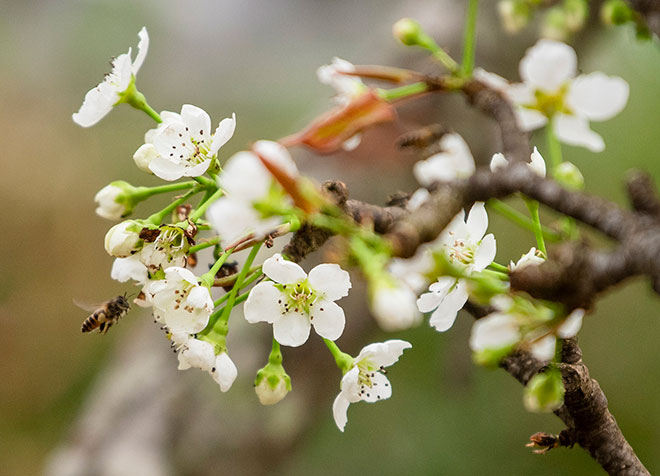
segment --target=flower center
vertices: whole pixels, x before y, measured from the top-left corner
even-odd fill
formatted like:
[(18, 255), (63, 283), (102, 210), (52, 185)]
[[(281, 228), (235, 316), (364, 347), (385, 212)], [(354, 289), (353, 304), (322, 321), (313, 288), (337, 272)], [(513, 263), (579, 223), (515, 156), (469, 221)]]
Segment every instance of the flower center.
[(568, 86), (567, 84), (561, 87), (557, 92), (549, 93), (539, 90), (535, 90), (534, 95), (536, 100), (535, 104), (524, 106), (531, 109), (535, 109), (539, 111), (547, 117), (553, 117), (555, 114), (560, 113), (572, 114), (572, 112), (564, 102), (564, 98), (567, 92)]
[(284, 312), (302, 312), (310, 315), (310, 308), (313, 307), (318, 298), (316, 291), (310, 286), (308, 280), (304, 279), (292, 284), (278, 284), (277, 286), (284, 296), (283, 302), (280, 303), (283, 307)]
[(462, 239), (455, 239), (453, 246), (449, 246), (449, 257), (451, 261), (457, 262), (466, 266), (472, 264), (474, 257), (474, 246)]

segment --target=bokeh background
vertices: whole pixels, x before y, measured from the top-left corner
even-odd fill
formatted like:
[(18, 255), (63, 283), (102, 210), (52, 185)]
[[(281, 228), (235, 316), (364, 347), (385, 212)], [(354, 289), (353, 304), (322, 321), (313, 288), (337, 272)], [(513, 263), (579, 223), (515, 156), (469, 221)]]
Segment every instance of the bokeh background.
[[(106, 336), (81, 335), (78, 327), (87, 314), (72, 304), (72, 298), (97, 302), (131, 289), (109, 279), (111, 261), (101, 245), (109, 223), (94, 215), (93, 194), (109, 182), (120, 178), (135, 184), (157, 184), (134, 166), (131, 158), (152, 123), (147, 116), (122, 105), (91, 130), (80, 129), (71, 120), (85, 93), (110, 69), (107, 60), (137, 45), (137, 31), (145, 24), (152, 40), (137, 84), (156, 110), (177, 110), (186, 102), (205, 108), (216, 121), (236, 111), (238, 131), (222, 152), (227, 156), (259, 138), (276, 139), (297, 130), (329, 106), (332, 90), (316, 82), (315, 69), (336, 56), (361, 64), (405, 65), (431, 72), (438, 68), (422, 54), (394, 42), (390, 25), (403, 16), (417, 18), (449, 52), (459, 57), (465, 2), (433, 0), (306, 0), (244, 1), (12, 0), (0, 3), (0, 169), (3, 236), (0, 257), (0, 469), (1, 475), (47, 475), (364, 474), (600, 474), (600, 469), (581, 449), (561, 449), (539, 458), (523, 447), (530, 433), (562, 430), (556, 416), (528, 414), (522, 406), (522, 387), (502, 370), (491, 371), (472, 366), (467, 341), (472, 318), (463, 314), (449, 333), (440, 335), (426, 325), (397, 335), (415, 345), (390, 372), (395, 395), (378, 405), (352, 404), (346, 433), (337, 431), (330, 410), (341, 377), (318, 338), (284, 356), (296, 390), (275, 407), (261, 408), (252, 390), (253, 375), (267, 358), (268, 328), (244, 324), (238, 311), (232, 319), (230, 351), (239, 368), (239, 379), (226, 395), (202, 372), (176, 372), (176, 358), (146, 312), (135, 310)], [(660, 301), (643, 281), (633, 281), (609, 293), (586, 319), (580, 338), (586, 362), (608, 396), (610, 408), (634, 448), (652, 473), (660, 471), (660, 345)], [(624, 77), (631, 85), (630, 103), (622, 114), (593, 128), (604, 135), (607, 148), (601, 155), (565, 146), (564, 155), (583, 170), (589, 191), (625, 204), (621, 178), (629, 168), (643, 168), (660, 178), (658, 126), (660, 51), (654, 42), (637, 43), (630, 28), (609, 29), (594, 22), (574, 39), (582, 71), (600, 70)], [(368, 132), (361, 147), (352, 153), (321, 158), (300, 150), (293, 152), (302, 170), (320, 180), (339, 178), (347, 183), (353, 197), (383, 203), (391, 191), (415, 189), (411, 166), (417, 157), (394, 150), (396, 136), (415, 127), (440, 120), (464, 136), (483, 165), (498, 148), (494, 125), (469, 109), (460, 96), (444, 96), (402, 106), (398, 122)], [(494, 0), (481, 2), (476, 63), (516, 81), (518, 61), (537, 37), (533, 27), (512, 38), (497, 23)], [(349, 318), (346, 334), (338, 343), (354, 354), (366, 343), (391, 337), (378, 332), (367, 317), (359, 276), (354, 273), (355, 290), (345, 304)], [(533, 237), (491, 215), (491, 228), (498, 238), (498, 262), (515, 259), (533, 245)], [(543, 153), (546, 149), (541, 135), (533, 137)], [(158, 203), (136, 210), (143, 217)]]

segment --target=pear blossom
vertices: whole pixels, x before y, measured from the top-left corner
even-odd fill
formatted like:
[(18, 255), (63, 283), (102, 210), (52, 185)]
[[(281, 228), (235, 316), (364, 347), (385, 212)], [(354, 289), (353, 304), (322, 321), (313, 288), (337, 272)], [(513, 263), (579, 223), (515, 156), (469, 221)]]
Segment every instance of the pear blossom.
[(392, 283), (386, 282), (378, 286), (374, 292), (370, 305), (371, 311), (382, 329), (386, 331), (391, 332), (407, 329), (417, 324), (421, 321), (422, 317), (416, 306), (416, 294), (405, 284), (394, 279)]
[[(491, 234), (484, 236), (488, 225), (488, 219), (483, 202), (476, 202), (472, 208), (465, 222), (463, 210), (452, 220), (438, 240), (441, 250), (452, 264), (460, 267), (468, 274), (484, 270), (495, 259), (496, 249), (495, 237)], [(417, 301), (418, 309), (424, 313), (433, 311), (429, 322), (436, 330), (443, 332), (449, 329), (453, 324), (459, 311), (467, 301), (468, 297), (467, 280), (460, 278), (442, 276), (429, 287), (429, 292), (422, 294)]]
[(605, 147), (602, 137), (590, 129), (588, 121), (605, 121), (615, 116), (622, 111), (627, 102), (629, 94), (629, 84), (620, 77), (609, 76), (601, 72), (595, 72), (577, 76), (577, 57), (575, 52), (570, 46), (554, 40), (542, 39), (529, 49), (519, 65), (519, 71), (523, 82), (510, 85), (503, 79), (494, 74), (475, 70), (475, 77), (504, 93), (517, 107), (516, 112), (519, 125), (525, 130), (533, 130), (546, 125), (551, 119), (553, 128), (559, 140), (567, 144), (585, 147), (594, 152), (601, 152)]
[[(542, 177), (546, 177), (546, 165), (544, 159), (535, 146), (530, 158), (530, 163), (528, 163), (529, 168), (538, 175)], [(497, 153), (493, 155), (490, 164), (490, 168), (493, 172), (499, 169), (505, 168), (509, 162), (502, 153)]]
[(111, 278), (121, 282), (125, 282), (129, 280), (133, 280), (140, 284), (146, 284), (148, 277), (148, 272), (147, 268), (140, 260), (139, 255), (134, 255), (124, 258), (116, 258), (112, 265), (111, 274)]
[(511, 261), (508, 267), (510, 271), (518, 270), (526, 266), (541, 264), (546, 260), (542, 257), (542, 253), (533, 247), (525, 254), (515, 263)]
[(453, 133), (449, 133), (444, 135), (440, 141), (440, 147), (442, 151), (416, 163), (413, 169), (414, 176), (421, 185), (428, 186), (435, 182), (443, 182), (450, 181), (471, 176), (475, 170), (475, 162), (468, 146), (460, 135)]
[(129, 213), (130, 213), (125, 204), (117, 200), (123, 192), (123, 189), (113, 184), (109, 184), (102, 189), (95, 195), (94, 200), (99, 204), (95, 211), (97, 215), (110, 220), (118, 220)]
[[(243, 151), (231, 156), (218, 179), (219, 186), (225, 191), (225, 195), (212, 204), (207, 211), (207, 218), (225, 242), (231, 243), (239, 238), (252, 233), (259, 239), (271, 232), (282, 223), (282, 217), (267, 210), (269, 206), (273, 209), (282, 208), (272, 201), (279, 199), (285, 207), (291, 202), (266, 168), (255, 152)], [(263, 156), (285, 173), (293, 177), (298, 175), (297, 168), (286, 148), (276, 142), (268, 141), (258, 141), (253, 145), (254, 151)], [(277, 197), (272, 194), (275, 189), (280, 192)]]
[(180, 349), (178, 355), (179, 364), (178, 369), (183, 370), (191, 368), (198, 368), (209, 373), (219, 386), (223, 393), (229, 390), (237, 376), (237, 368), (225, 350), (216, 355), (214, 345), (206, 341), (194, 338), (190, 338), (187, 334), (172, 334), (173, 341)]
[(280, 254), (276, 254), (264, 262), (262, 269), (265, 275), (273, 281), (261, 282), (251, 290), (244, 307), (245, 318), (249, 323), (267, 322), (273, 325), (274, 338), (282, 345), (296, 347), (306, 343), (312, 325), (320, 336), (333, 341), (341, 336), (345, 325), (345, 317), (343, 309), (334, 302), (347, 295), (351, 285), (349, 274), (335, 264), (321, 264), (312, 269), (308, 276), (298, 264), (285, 260)]
[(394, 339), (381, 343), (376, 343), (365, 346), (353, 361), (351, 367), (344, 375), (341, 382), (341, 390), (333, 404), (333, 412), (335, 423), (343, 433), (348, 418), (347, 411), (350, 404), (360, 401), (365, 401), (370, 403), (389, 398), (392, 392), (389, 380), (385, 375), (384, 368), (392, 365), (397, 362), (404, 350), (413, 347), (409, 342)]
[(132, 51), (130, 47), (127, 53), (121, 54), (112, 61), (112, 71), (105, 76), (104, 81), (88, 92), (85, 97), (83, 103), (78, 112), (73, 114), (72, 119), (79, 125), (83, 127), (89, 127), (95, 124), (111, 111), (113, 107), (121, 101), (121, 96), (127, 89), (137, 74), (147, 54), (149, 42), (147, 30), (144, 26), (138, 34), (140, 40), (138, 44), (138, 52), (134, 62), (131, 57)]
[[(211, 120), (208, 114), (200, 108), (186, 103), (182, 108), (180, 114), (169, 112), (162, 115), (163, 122), (156, 128), (146, 134), (145, 139), (147, 147), (138, 149), (134, 157), (137, 163), (143, 166), (147, 163), (148, 168), (157, 176), (165, 180), (172, 181), (184, 177), (194, 177), (202, 175), (206, 172), (219, 150), (233, 135), (236, 124), (235, 114), (230, 118), (226, 118), (221, 121), (213, 134), (211, 132)], [(153, 145), (153, 149), (147, 146)]]
[(192, 272), (184, 268), (175, 266), (165, 269), (165, 280), (152, 281), (147, 291), (150, 295), (149, 301), (153, 304), (154, 318), (163, 323), (173, 333), (181, 333), (194, 334), (204, 329), (208, 323), (209, 317), (214, 307), (210, 294), (209, 289), (198, 284), (198, 280)]
[(143, 226), (132, 220), (128, 220), (112, 226), (105, 236), (104, 245), (107, 253), (118, 258), (125, 258), (136, 252), (140, 248), (142, 241), (139, 237), (139, 233)]
[(158, 269), (165, 269), (171, 266), (185, 267), (187, 260), (187, 252), (190, 246), (193, 242), (189, 231), (174, 225), (161, 225), (158, 230), (158, 235), (154, 238), (152, 242), (145, 243), (139, 252), (139, 260), (151, 271), (155, 271)]

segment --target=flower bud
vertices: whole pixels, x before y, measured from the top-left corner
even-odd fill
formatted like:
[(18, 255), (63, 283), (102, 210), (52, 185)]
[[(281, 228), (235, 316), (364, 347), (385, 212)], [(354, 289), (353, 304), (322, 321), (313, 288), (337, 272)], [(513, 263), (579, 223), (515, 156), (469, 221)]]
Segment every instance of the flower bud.
[(136, 188), (124, 181), (115, 181), (106, 186), (97, 193), (94, 199), (99, 205), (96, 210), (96, 214), (104, 218), (112, 220), (117, 220), (130, 214), (134, 208), (134, 204), (131, 198), (132, 194), (136, 192)]
[(133, 158), (138, 168), (147, 173), (153, 174), (149, 166), (152, 160), (159, 156), (153, 144), (149, 143), (145, 143), (139, 147), (137, 151), (134, 153)]
[(563, 162), (555, 169), (555, 179), (560, 183), (570, 189), (579, 190), (584, 189), (584, 178), (577, 166), (570, 162)]
[(409, 46), (413, 46), (418, 44), (420, 34), (424, 33), (419, 23), (409, 18), (402, 18), (394, 24), (392, 30), (394, 37), (400, 41), (405, 45)]
[(516, 0), (504, 0), (499, 2), (497, 7), (499, 16), (505, 30), (509, 33), (516, 33), (526, 27), (531, 17), (531, 12), (529, 4)]
[(285, 397), (291, 389), (290, 377), (284, 372), (284, 368), (280, 365), (276, 365), (268, 364), (267, 366), (258, 371), (255, 383), (255, 391), (262, 405), (272, 405), (277, 403)]
[(124, 258), (129, 256), (139, 249), (141, 242), (139, 235), (140, 230), (142, 226), (134, 220), (128, 220), (115, 225), (106, 233), (104, 244), (107, 252), (112, 256), (120, 258)]
[(412, 290), (402, 283), (392, 280), (392, 284), (385, 281), (381, 283), (377, 284), (372, 296), (370, 308), (380, 327), (386, 331), (397, 331), (407, 329), (419, 323), (422, 317), (417, 307), (416, 301), (416, 297)]
[(632, 12), (624, 0), (609, 0), (601, 7), (601, 19), (605, 24), (621, 25), (633, 20), (633, 16)]
[(559, 408), (563, 403), (565, 390), (562, 380), (561, 372), (555, 368), (536, 375), (530, 380), (524, 392), (524, 404), (527, 410), (533, 412), (550, 412)]

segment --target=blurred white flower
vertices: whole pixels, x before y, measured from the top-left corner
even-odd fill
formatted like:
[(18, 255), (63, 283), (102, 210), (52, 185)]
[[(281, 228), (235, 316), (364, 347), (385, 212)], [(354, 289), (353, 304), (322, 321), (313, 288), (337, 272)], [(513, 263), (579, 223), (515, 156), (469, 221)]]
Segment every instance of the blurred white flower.
[[(530, 158), (530, 163), (528, 163), (529, 168), (538, 175), (545, 178), (546, 172), (546, 165), (544, 159), (535, 146)], [(490, 168), (492, 172), (507, 166), (509, 162), (502, 153), (495, 153), (491, 159)]]
[(468, 177), (474, 173), (475, 169), (474, 159), (468, 146), (460, 135), (455, 133), (444, 134), (440, 142), (440, 147), (442, 151), (416, 163), (413, 169), (414, 176), (421, 185), (428, 186), (435, 182), (445, 182)]
[(281, 345), (296, 347), (307, 342), (312, 324), (320, 336), (333, 341), (341, 336), (345, 325), (345, 317), (343, 309), (334, 302), (347, 295), (351, 285), (349, 274), (335, 264), (321, 264), (312, 269), (308, 276), (300, 266), (283, 258), (279, 253), (263, 262), (263, 273), (273, 281), (260, 283), (252, 289), (244, 307), (245, 318), (251, 323), (266, 322), (273, 324), (274, 337)]
[(407, 329), (417, 324), (421, 321), (422, 317), (416, 306), (416, 294), (407, 286), (401, 282), (397, 282), (389, 283), (385, 280), (382, 282), (373, 293), (370, 304), (370, 308), (380, 327), (384, 330), (390, 332), (398, 331)]
[(85, 97), (83, 103), (78, 112), (73, 114), (72, 119), (79, 125), (83, 127), (90, 127), (102, 119), (121, 99), (121, 93), (125, 92), (142, 65), (147, 53), (149, 42), (147, 30), (144, 26), (138, 34), (140, 40), (138, 44), (138, 54), (133, 62), (131, 58), (131, 47), (126, 54), (121, 54), (112, 61), (112, 71), (105, 76), (104, 81), (89, 91)]
[(411, 343), (401, 340), (389, 340), (382, 343), (376, 343), (365, 346), (354, 360), (351, 369), (344, 374), (341, 383), (341, 390), (333, 404), (333, 412), (335, 423), (342, 432), (347, 422), (347, 411), (350, 404), (360, 401), (365, 401), (370, 403), (389, 398), (392, 393), (389, 380), (385, 375), (384, 368), (392, 365), (397, 362), (404, 350), (412, 347)]
[(338, 94), (334, 97), (338, 104), (345, 105), (352, 99), (359, 95), (368, 88), (359, 77), (342, 74), (344, 72), (351, 72), (355, 71), (355, 67), (352, 63), (334, 56), (331, 64), (321, 66), (317, 70), (317, 76), (319, 81), (334, 88)]

